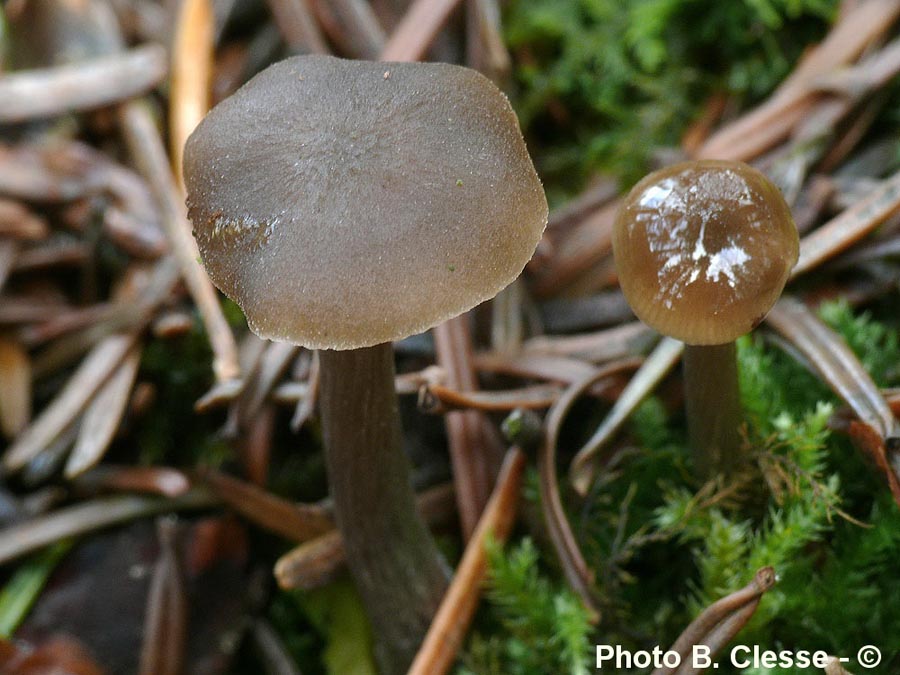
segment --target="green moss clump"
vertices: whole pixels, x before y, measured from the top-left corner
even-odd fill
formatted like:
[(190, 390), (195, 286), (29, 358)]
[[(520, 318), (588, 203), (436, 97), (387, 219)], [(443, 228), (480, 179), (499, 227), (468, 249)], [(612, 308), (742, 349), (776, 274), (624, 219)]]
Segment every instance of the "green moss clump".
[[(634, 413), (629, 436), (584, 503), (577, 502), (564, 483), (560, 492), (569, 499), (569, 518), (597, 580), (604, 618), (595, 633), (570, 591), (554, 580), (554, 552), (527, 542), (503, 551), (491, 549), (491, 587), (478, 634), (468, 646), (465, 674), (575, 672), (590, 660), (594, 644), (617, 644), (628, 650), (668, 647), (702, 607), (747, 584), (759, 567), (773, 565), (780, 581), (765, 597), (738, 641), (768, 649), (819, 649), (850, 658), (865, 644), (877, 645), (885, 655), (880, 667), (867, 671), (880, 675), (897, 672), (900, 658), (895, 636), (900, 633), (900, 607), (883, 597), (883, 590), (896, 584), (895, 562), (900, 554), (900, 514), (881, 478), (843, 438), (828, 429), (827, 421), (839, 402), (826, 387), (789, 356), (756, 336), (738, 341), (742, 394), (747, 413), (746, 444), (759, 466), (751, 481), (699, 486), (692, 476), (680, 413), (670, 414), (658, 398), (649, 398)], [(894, 382), (900, 351), (896, 330), (842, 303), (823, 306), (822, 317), (843, 336), (883, 385)], [(744, 669), (743, 674), (764, 675), (793, 671)], [(717, 672), (726, 675), (737, 672), (723, 661)], [(561, 455), (575, 448), (560, 447)]]
[(724, 90), (747, 102), (759, 100), (777, 86), (809, 43), (822, 37), (837, 6), (836, 0), (747, 0), (732, 2), (713, 0), (514, 0), (508, 7), (505, 19), (507, 41), (516, 55), (514, 104), (538, 159), (539, 170), (552, 194), (571, 194), (591, 173), (600, 172), (623, 177), (630, 184), (646, 172), (649, 155), (659, 146), (674, 145), (709, 95)]

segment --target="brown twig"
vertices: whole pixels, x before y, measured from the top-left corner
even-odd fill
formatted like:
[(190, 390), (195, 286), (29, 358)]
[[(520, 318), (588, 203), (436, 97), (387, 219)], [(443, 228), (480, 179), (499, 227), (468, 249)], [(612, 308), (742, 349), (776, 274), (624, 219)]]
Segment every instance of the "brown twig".
[(198, 472), (199, 478), (226, 504), (255, 524), (292, 541), (303, 542), (333, 530), (334, 524), (331, 515), (324, 508), (314, 505), (291, 503), (255, 486), (211, 469), (203, 469)]
[(414, 0), (388, 40), (380, 56), (382, 61), (414, 61), (422, 58), (444, 24), (461, 0)]
[[(476, 366), (482, 371), (523, 378), (542, 380), (568, 385), (579, 381), (584, 378), (595, 376), (599, 372), (597, 367), (582, 360), (558, 356), (548, 356), (537, 354), (521, 354), (513, 356), (490, 353), (475, 356)], [(590, 394), (614, 401), (620, 391), (615, 385), (618, 378), (614, 377), (602, 378), (590, 389)]]
[(166, 74), (165, 50), (157, 45), (146, 45), (123, 53), (83, 60), (79, 62), (7, 75), (0, 79), (0, 123), (17, 123), (29, 119), (47, 117), (106, 106), (146, 92), (156, 86)]
[(541, 262), (537, 269), (533, 270), (532, 281), (532, 290), (541, 298), (553, 296), (611, 253), (613, 223), (619, 207), (619, 199), (602, 205), (567, 231), (565, 237), (553, 243), (553, 256)]
[(871, 425), (884, 440), (900, 438), (900, 425), (871, 377), (843, 339), (816, 316), (805, 304), (790, 296), (784, 295), (776, 304), (767, 317), (767, 323), (789, 340), (813, 365), (828, 386), (850, 406), (863, 422)]
[(182, 0), (176, 21), (172, 50), (172, 70), (170, 80), (169, 113), (169, 135), (171, 160), (176, 182), (184, 193), (182, 169), (183, 148), (187, 138), (209, 109), (211, 88), (214, 41), (214, 14), (211, 0)]
[(557, 445), (563, 421), (576, 400), (601, 380), (622, 371), (637, 368), (640, 362), (630, 359), (610, 364), (574, 382), (557, 401), (547, 414), (544, 425), (544, 438), (538, 453), (538, 466), (540, 473), (540, 484), (541, 504), (550, 537), (562, 565), (565, 578), (591, 614), (594, 621), (600, 620), (599, 602), (593, 587), (594, 575), (585, 560), (566, 516), (560, 495), (556, 464)]
[(216, 500), (206, 491), (194, 490), (175, 499), (164, 499), (155, 497), (121, 496), (103, 498), (82, 502), (17, 524), (0, 531), (0, 564), (4, 563), (62, 539), (77, 536), (127, 521), (179, 510), (207, 508), (216, 504)]
[(523, 346), (523, 353), (531, 355), (543, 355), (575, 358), (594, 363), (600, 363), (645, 353), (651, 349), (659, 337), (658, 333), (641, 322), (634, 321), (596, 332), (584, 332), (569, 336), (542, 335), (529, 339)]
[[(490, 453), (497, 448), (491, 442), (484, 417), (476, 411), (449, 412), (445, 418), (449, 448), (457, 494), (457, 499), (464, 540), (468, 540), (475, 528), (480, 514), (488, 500), (492, 478), (490, 474), (489, 463)], [(471, 344), (468, 323), (469, 317), (465, 314), (438, 325), (433, 331), (439, 364), (447, 371), (447, 387), (461, 391), (474, 391), (479, 387), (472, 367)]]
[(584, 497), (593, 481), (596, 468), (594, 460), (602, 448), (611, 440), (634, 410), (650, 393), (679, 361), (684, 349), (684, 344), (666, 336), (657, 346), (651, 354), (644, 362), (622, 392), (598, 429), (576, 454), (571, 463), (569, 473), (572, 486), (578, 494)]
[[(342, 568), (345, 562), (343, 543), (340, 533), (333, 529), (298, 546), (279, 558), (273, 571), (280, 588), (309, 590), (326, 584), (333, 580)], [(454, 486), (448, 483), (428, 489), (416, 496), (417, 509), (429, 526), (436, 527), (446, 523), (456, 517), (454, 494)]]
[(165, 497), (173, 498), (186, 494), (192, 486), (185, 474), (175, 469), (158, 466), (145, 467), (103, 464), (95, 467), (89, 471), (78, 476), (72, 483), (78, 492), (93, 493), (104, 490), (131, 493), (136, 492), (159, 495)]
[(44, 449), (76, 419), (96, 392), (123, 360), (135, 343), (136, 336), (132, 334), (111, 336), (97, 344), (59, 394), (38, 416), (34, 421), (8, 448), (2, 460), (5, 471), (16, 471), (20, 469)]
[(266, 673), (270, 675), (302, 675), (301, 671), (294, 662), (291, 655), (282, 641), (281, 637), (268, 621), (263, 618), (257, 618), (252, 624), (252, 635), (258, 651), (263, 662)]
[(140, 658), (140, 675), (179, 675), (182, 671), (187, 634), (187, 599), (177, 547), (178, 527), (172, 518), (162, 518), (157, 522), (158, 538), (160, 550), (151, 580), (146, 609), (143, 640)]
[(311, 12), (306, 0), (266, 0), (278, 28), (289, 47), (295, 51), (311, 53), (326, 54), (330, 51)]
[(900, 7), (892, 0), (869, 0), (841, 18), (822, 42), (808, 54), (765, 103), (715, 133), (698, 150), (696, 156), (700, 158), (747, 160), (757, 156), (786, 138), (795, 125), (803, 119), (819, 95), (815, 83), (816, 79), (853, 60), (870, 44), (879, 39), (900, 14)]
[(752, 615), (762, 595), (774, 586), (778, 579), (772, 567), (764, 567), (757, 571), (752, 581), (745, 587), (715, 602), (698, 615), (682, 633), (669, 650), (680, 655), (682, 666), (673, 668), (663, 667), (655, 669), (651, 675), (688, 675), (697, 672), (693, 667), (690, 655), (694, 645), (705, 645), (710, 648), (710, 657), (727, 644), (747, 622)]
[(45, 219), (33, 212), (20, 202), (7, 199), (0, 199), (0, 236), (29, 240), (41, 240), (48, 236), (50, 231)]
[(175, 184), (161, 138), (146, 104), (133, 102), (121, 106), (118, 111), (118, 118), (131, 156), (153, 190), (163, 214), (162, 220), (185, 282), (201, 314), (214, 355), (213, 368), (216, 379), (220, 382), (238, 378), (240, 373), (236, 346), (232, 332), (222, 312), (216, 292), (199, 261), (199, 251), (192, 236), (183, 201)]
[(466, 61), (469, 66), (481, 72), (497, 83), (507, 78), (511, 70), (511, 58), (503, 39), (500, 27), (500, 11), (497, 0), (466, 0)]
[(436, 384), (423, 386), (419, 392), (419, 409), (431, 414), (441, 414), (456, 410), (477, 410), (483, 412), (510, 412), (516, 409), (540, 410), (550, 407), (558, 398), (561, 392), (561, 387), (550, 385), (539, 385), (518, 389), (508, 389), (496, 391), (461, 392)]
[(868, 234), (885, 221), (900, 210), (900, 171), (882, 183), (866, 198), (815, 230), (800, 241), (800, 257), (792, 272), (792, 279), (813, 269), (826, 260), (838, 254)]
[(28, 354), (18, 342), (0, 336), (0, 407), (0, 429), (6, 438), (15, 438), (29, 425), (32, 409), (32, 384), (31, 363)]
[(324, 586), (334, 581), (340, 571), (344, 569), (345, 555), (343, 540), (339, 532), (335, 529), (301, 544), (279, 558), (275, 565), (273, 572), (279, 586), (283, 589), (292, 589), (309, 590)]
[(277, 381), (281, 378), (297, 355), (299, 347), (288, 343), (276, 342), (268, 345), (263, 353), (258, 366), (250, 375), (250, 381), (246, 382), (236, 403), (237, 408), (235, 412), (240, 429), (246, 429), (257, 415), (270, 394)]
[(840, 660), (835, 657), (829, 657), (825, 666), (824, 671), (825, 675), (853, 675), (843, 667)]
[(312, 5), (319, 22), (331, 40), (344, 53), (354, 57), (372, 60), (377, 58), (384, 48), (386, 36), (370, 4), (364, 0), (312, 0)]
[(136, 379), (141, 356), (141, 346), (136, 344), (130, 350), (93, 397), (82, 416), (75, 444), (68, 458), (64, 471), (65, 478), (71, 479), (92, 467), (100, 461), (112, 441), (127, 407), (130, 393)]
[(513, 446), (507, 453), (490, 499), (481, 516), (464, 552), (455, 574), (409, 671), (409, 675), (444, 675), (452, 666), (476, 610), (487, 569), (485, 545), (489, 536), (501, 543), (505, 541), (514, 523), (521, 482), (526, 462), (524, 452)]

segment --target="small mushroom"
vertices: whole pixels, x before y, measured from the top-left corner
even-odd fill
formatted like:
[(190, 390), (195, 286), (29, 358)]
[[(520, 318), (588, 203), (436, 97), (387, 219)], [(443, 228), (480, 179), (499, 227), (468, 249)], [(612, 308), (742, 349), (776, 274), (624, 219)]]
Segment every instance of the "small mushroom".
[(407, 459), (402, 449), (390, 342), (425, 330), (488, 299), (517, 277), (534, 251), (547, 220), (547, 202), (507, 98), (488, 80), (472, 70), (443, 64), (361, 62), (322, 56), (299, 56), (266, 69), (211, 111), (187, 142), (184, 157), (189, 213), (204, 263), (214, 284), (242, 306), (252, 330), (262, 337), (320, 349), (320, 409), (331, 490), (349, 566), (373, 624), (378, 659), (385, 673), (405, 672), (445, 590), (446, 572), (428, 531), (415, 512)]
[(674, 165), (648, 175), (635, 186), (624, 200), (614, 225), (613, 250), (621, 288), (637, 317), (658, 331), (687, 343), (684, 355), (685, 391), (689, 435), (699, 473), (707, 477), (733, 470), (739, 462), (741, 418), (734, 341), (760, 323), (779, 297), (799, 254), (798, 234), (790, 210), (780, 192), (761, 172), (743, 163), (706, 160)]

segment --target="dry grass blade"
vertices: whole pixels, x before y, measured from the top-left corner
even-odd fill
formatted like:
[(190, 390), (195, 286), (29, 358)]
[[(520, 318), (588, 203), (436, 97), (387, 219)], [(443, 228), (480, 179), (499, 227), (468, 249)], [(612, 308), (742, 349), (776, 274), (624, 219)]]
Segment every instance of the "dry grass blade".
[(94, 347), (54, 400), (46, 407), (34, 421), (8, 448), (2, 460), (3, 468), (7, 471), (16, 471), (20, 469), (54, 441), (59, 434), (72, 424), (101, 386), (122, 361), (135, 342), (135, 335), (116, 335), (104, 339)]
[(6, 438), (14, 438), (26, 428), (31, 418), (32, 396), (32, 384), (31, 363), (28, 354), (17, 341), (0, 336), (0, 429)]
[(71, 479), (92, 467), (101, 460), (113, 439), (128, 405), (130, 393), (134, 384), (140, 363), (141, 353), (140, 345), (134, 345), (95, 395), (82, 416), (75, 444), (67, 460), (64, 472), (66, 478)]
[(291, 503), (251, 484), (236, 479), (214, 470), (209, 469), (199, 471), (199, 476), (222, 501), (256, 525), (296, 542), (303, 542), (329, 532), (335, 527), (330, 514), (323, 508), (313, 505)]
[(868, 234), (900, 210), (900, 171), (876, 187), (868, 197), (849, 208), (802, 239), (800, 245), (800, 257), (792, 272), (792, 279), (813, 269), (826, 260), (840, 253)]
[(452, 666), (476, 610), (487, 569), (485, 545), (489, 536), (500, 542), (505, 542), (515, 521), (517, 503), (526, 461), (524, 453), (516, 447), (512, 447), (507, 453), (492, 494), (467, 545), (457, 569), (421, 646), (409, 670), (409, 675), (444, 675)]
[(727, 644), (747, 622), (752, 615), (762, 595), (774, 586), (777, 581), (777, 577), (773, 568), (765, 567), (757, 571), (752, 581), (745, 587), (717, 601), (701, 612), (682, 633), (669, 650), (680, 655), (682, 666), (673, 668), (663, 667), (655, 669), (651, 675), (687, 675), (698, 671), (692, 668), (690, 655), (695, 645), (705, 645), (710, 648), (710, 657)]
[(190, 134), (209, 109), (213, 61), (215, 19), (211, 0), (183, 0), (177, 18), (172, 50), (172, 70), (170, 80), (169, 130), (170, 152), (176, 181), (183, 191), (182, 160), (184, 144)]
[[(445, 421), (464, 541), (468, 540), (474, 530), (481, 512), (487, 503), (491, 489), (490, 452), (496, 449), (488, 432), (486, 419), (479, 412), (467, 410), (446, 414)], [(438, 365), (446, 370), (448, 388), (463, 391), (475, 391), (479, 387), (472, 363), (472, 346), (467, 313), (450, 319), (435, 327), (433, 332), (437, 354)]]
[(173, 178), (161, 138), (149, 110), (143, 104), (132, 102), (119, 107), (119, 120), (131, 156), (151, 187), (162, 211), (162, 220), (185, 282), (201, 314), (214, 355), (213, 370), (217, 380), (221, 382), (239, 377), (240, 372), (234, 336), (222, 312), (216, 292), (199, 261), (199, 252), (186, 216), (185, 206)]
[(634, 410), (651, 392), (676, 364), (681, 357), (685, 345), (679, 341), (666, 337), (658, 345), (641, 366), (622, 392), (598, 429), (573, 458), (570, 468), (570, 479), (573, 487), (578, 494), (584, 497), (587, 493), (594, 478), (595, 468), (594, 459), (602, 448), (611, 440)]
[(182, 671), (187, 634), (187, 600), (177, 548), (178, 527), (173, 518), (161, 518), (157, 524), (160, 550), (151, 581), (146, 610), (143, 641), (140, 659), (140, 675), (179, 675)]
[(454, 9), (460, 4), (461, 0), (413, 0), (400, 22), (388, 40), (380, 56), (381, 61), (413, 61), (421, 59)]
[(152, 90), (166, 75), (166, 57), (164, 48), (157, 45), (148, 45), (115, 55), (98, 57), (76, 63), (6, 75), (0, 78), (0, 123), (18, 123), (29, 119), (48, 117), (70, 112), (94, 109), (128, 99)]
[(798, 300), (787, 295), (782, 297), (768, 315), (766, 320), (772, 327), (791, 342), (810, 362), (830, 388), (845, 401), (862, 421), (872, 426), (884, 441), (900, 438), (900, 427), (889, 406), (868, 373), (841, 337), (820, 320), (807, 306)]
[(560, 495), (556, 464), (558, 438), (565, 418), (576, 400), (592, 388), (596, 383), (619, 372), (638, 367), (639, 363), (633, 359), (610, 364), (573, 383), (563, 394), (549, 411), (544, 424), (544, 437), (538, 454), (538, 466), (540, 473), (540, 485), (541, 503), (549, 534), (561, 563), (566, 580), (576, 592), (585, 606), (593, 615), (593, 620), (599, 620), (599, 603), (593, 588), (594, 575), (584, 559), (565, 512)]
[(17, 524), (0, 531), (0, 565), (62, 539), (81, 535), (127, 521), (180, 510), (209, 508), (218, 502), (208, 492), (195, 489), (174, 499), (136, 496), (117, 496), (85, 501)]

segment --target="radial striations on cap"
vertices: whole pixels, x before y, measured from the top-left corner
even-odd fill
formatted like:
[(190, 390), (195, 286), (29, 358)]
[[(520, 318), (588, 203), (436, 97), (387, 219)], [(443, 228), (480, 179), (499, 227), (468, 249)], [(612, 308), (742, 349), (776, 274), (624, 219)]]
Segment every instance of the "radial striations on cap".
[(186, 143), (184, 162), (189, 212), (204, 263), (214, 283), (243, 308), (252, 329), (261, 336), (317, 348), (349, 349), (392, 341), (429, 328), (488, 299), (516, 278), (535, 250), (547, 220), (547, 204), (513, 112), (505, 96), (486, 78), (471, 70), (443, 64), (361, 62), (322, 56), (301, 56), (282, 61), (265, 70), (211, 111)]
[(691, 344), (724, 344), (755, 328), (777, 300), (799, 255), (798, 235), (789, 208), (778, 189), (760, 172), (743, 163), (708, 160), (675, 165), (648, 175), (631, 190), (618, 213), (614, 228), (613, 247), (620, 284), (627, 300), (639, 318), (662, 333)]

